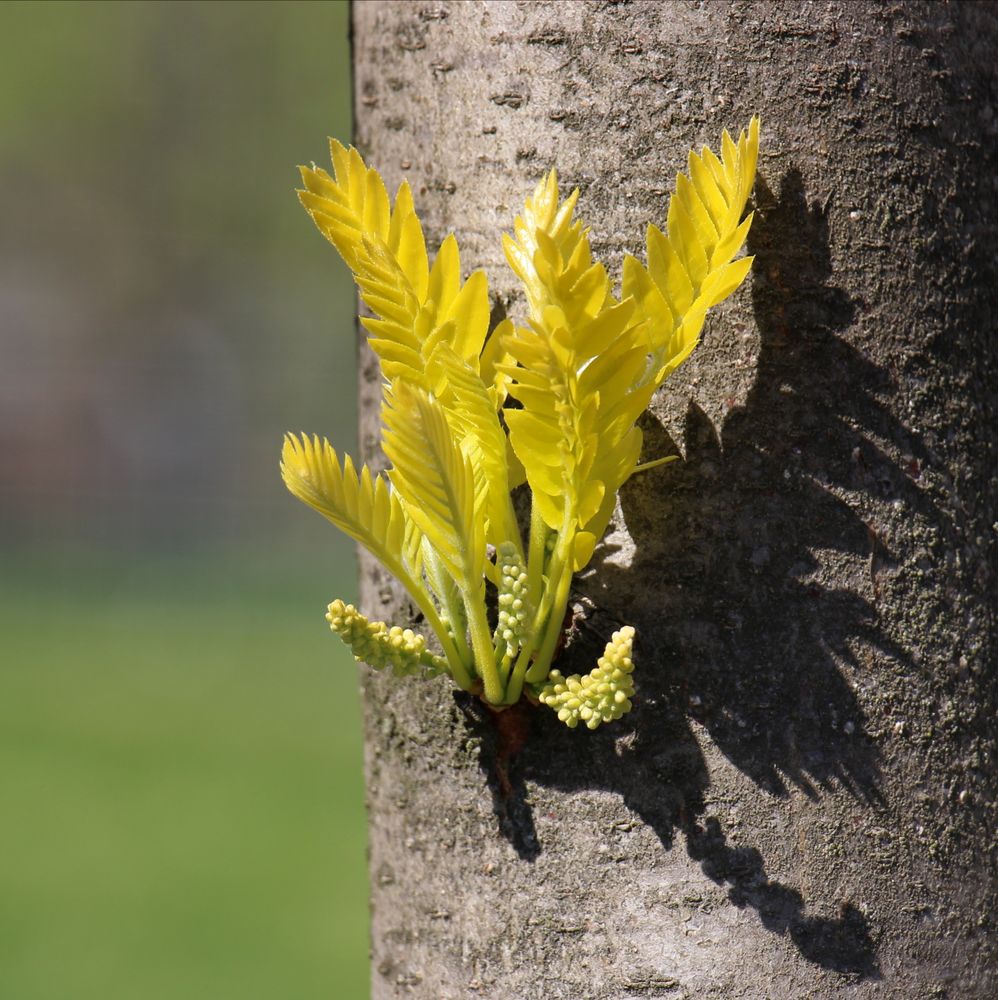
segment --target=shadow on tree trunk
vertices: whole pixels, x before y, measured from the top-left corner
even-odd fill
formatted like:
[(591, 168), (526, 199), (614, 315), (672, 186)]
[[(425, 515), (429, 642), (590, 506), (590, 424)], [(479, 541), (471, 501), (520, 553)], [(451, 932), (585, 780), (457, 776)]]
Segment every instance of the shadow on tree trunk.
[[(865, 916), (845, 900), (834, 917), (811, 916), (801, 892), (770, 879), (758, 849), (729, 844), (719, 818), (707, 814), (704, 795), (711, 782), (691, 718), (733, 765), (773, 796), (788, 797), (791, 784), (815, 800), (838, 785), (872, 810), (881, 809), (880, 759), (852, 687), (866, 684), (864, 670), (874, 652), (910, 672), (910, 658), (877, 624), (878, 575), (892, 558), (878, 530), (840, 497), (845, 492), (892, 499), (939, 520), (915, 482), (922, 449), (877, 399), (893, 390), (889, 376), (840, 336), (863, 306), (833, 286), (825, 207), (809, 205), (797, 170), (783, 177), (777, 199), (761, 180), (748, 250), (755, 254), (753, 300), (760, 338), (757, 378), (743, 406), (729, 408), (719, 435), (704, 413), (691, 403), (685, 426), (686, 459), (649, 472), (659, 483), (629, 483), (621, 493), (622, 510), (637, 552), (627, 569), (601, 559), (580, 583), (593, 599), (576, 601), (576, 624), (558, 667), (565, 673), (589, 672), (611, 632), (624, 620), (638, 627), (638, 695), (633, 713), (595, 733), (567, 730), (545, 710), (529, 712), (530, 735), (479, 725), (481, 766), (488, 777), (501, 830), (525, 861), (541, 852), (525, 790), (525, 780), (566, 790), (595, 789), (617, 792), (669, 849), (680, 830), (692, 857), (737, 907), (753, 907), (765, 928), (790, 938), (806, 959), (828, 969), (878, 979), (875, 947)], [(865, 594), (823, 584), (822, 563), (842, 559), (864, 566)], [(649, 413), (645, 416), (645, 455), (656, 457), (680, 450)], [(898, 468), (875, 441), (904, 441), (913, 467)]]

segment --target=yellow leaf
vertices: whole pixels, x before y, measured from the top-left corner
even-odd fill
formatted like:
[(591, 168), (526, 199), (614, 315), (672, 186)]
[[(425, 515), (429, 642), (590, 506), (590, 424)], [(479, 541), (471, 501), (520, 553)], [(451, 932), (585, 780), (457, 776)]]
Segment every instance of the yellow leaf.
[(481, 270), (472, 273), (443, 313), (442, 320), (454, 323), (454, 332), (450, 344), (457, 355), (477, 369), (483, 346), (488, 332), (490, 313), (487, 278)]
[(581, 531), (574, 537), (573, 560), (573, 571), (577, 571), (585, 567), (591, 559), (596, 543), (598, 540), (593, 533), (586, 531)]
[(631, 257), (624, 260), (624, 294), (634, 296), (639, 317), (647, 324), (647, 338), (653, 350), (653, 360), (648, 374), (658, 383), (686, 358), (697, 343), (707, 311), (732, 293), (743, 281), (751, 265), (751, 259), (732, 262), (745, 241), (751, 224), (751, 215), (741, 220), (755, 177), (759, 138), (759, 119), (755, 116), (736, 143), (726, 131), (722, 134), (722, 159), (705, 147), (700, 154), (689, 154), (689, 177), (679, 175), (675, 193), (670, 202), (665, 233), (650, 224), (647, 233), (647, 270)]
[(442, 403), (453, 437), (472, 460), (476, 475), (476, 491), (485, 493), (483, 504), (488, 521), (488, 540), (497, 547), (504, 542), (514, 543), (518, 553), (521, 548), (518, 529), (510, 501), (510, 488), (507, 460), (507, 441), (489, 390), (473, 367), (459, 356), (448, 344), (442, 343), (437, 347), (428, 363), (428, 374), (434, 386), (434, 393)]
[(426, 298), (434, 303), (438, 313), (445, 314), (460, 287), (460, 257), (456, 238), (451, 233), (445, 239), (440, 247), (429, 275), (429, 281)]
[(383, 441), (384, 451), (394, 465), (389, 474), (411, 520), (418, 525), (451, 575), (467, 589), (477, 586), (483, 572), (485, 555), (485, 533), (481, 507), (476, 501), (475, 478), (471, 462), (451, 433), (443, 407), (429, 393), (397, 381), (386, 395), (383, 416), (386, 430)]
[(479, 361), (481, 378), (490, 389), (494, 405), (497, 410), (506, 402), (510, 377), (507, 373), (513, 361), (506, 348), (505, 339), (513, 330), (512, 320), (503, 319), (488, 337), (482, 349)]
[[(458, 246), (453, 234), (445, 238), (430, 269), (422, 228), (415, 213), (409, 183), (401, 183), (392, 207), (380, 173), (365, 164), (358, 151), (331, 140), (330, 151), (335, 177), (318, 167), (301, 167), (304, 189), (299, 192), (300, 200), (326, 238), (331, 241), (352, 271), (365, 303), (383, 323), (372, 343), (388, 380), (404, 379), (415, 385), (423, 385), (425, 362), (440, 341), (449, 343), (461, 358), (475, 366), (488, 331), (489, 311), (487, 279), (478, 271), (462, 286)], [(392, 343), (417, 350), (416, 356), (395, 349)]]
[(350, 537), (366, 548), (413, 593), (418, 589), (420, 535), (415, 524), (408, 518), (396, 495), (381, 476), (373, 477), (366, 465), (358, 478), (350, 456), (345, 456), (342, 466), (336, 452), (326, 439), (288, 434), (285, 438), (281, 461), (282, 478), (292, 494), (320, 513)]

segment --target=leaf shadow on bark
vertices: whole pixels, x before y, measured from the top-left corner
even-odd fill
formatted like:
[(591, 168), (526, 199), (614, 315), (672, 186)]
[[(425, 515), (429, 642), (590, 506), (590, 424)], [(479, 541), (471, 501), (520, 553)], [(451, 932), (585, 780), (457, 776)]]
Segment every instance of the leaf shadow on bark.
[[(744, 405), (729, 409), (719, 434), (701, 409), (691, 403), (685, 422), (686, 458), (633, 479), (621, 492), (622, 510), (636, 552), (629, 567), (616, 566), (607, 550), (581, 584), (594, 603), (579, 602), (580, 623), (558, 666), (565, 673), (588, 672), (613, 629), (624, 620), (638, 627), (639, 689), (633, 713), (594, 733), (566, 730), (549, 712), (532, 712), (530, 738), (511, 741), (501, 730), (481, 744), (481, 765), (491, 784), (499, 826), (523, 859), (533, 860), (541, 850), (526, 795), (525, 780), (566, 790), (615, 790), (670, 849), (679, 830), (691, 856), (737, 907), (755, 908), (764, 927), (791, 940), (807, 961), (864, 978), (880, 977), (874, 942), (865, 915), (847, 900), (822, 900), (817, 908), (838, 907), (835, 916), (817, 916), (798, 890), (770, 878), (758, 848), (729, 845), (719, 817), (709, 813), (705, 795), (711, 782), (692, 718), (730, 762), (768, 793), (785, 799), (793, 786), (814, 800), (840, 786), (871, 811), (883, 806), (879, 754), (844, 670), (860, 685), (873, 653), (912, 670), (909, 656), (877, 624), (878, 575), (892, 558), (875, 527), (830, 488), (865, 493), (881, 501), (896, 497), (920, 513), (934, 513), (910, 475), (884, 453), (875, 440), (901, 442), (917, 463), (921, 448), (878, 400), (892, 389), (889, 375), (836, 334), (852, 324), (860, 305), (833, 285), (826, 208), (807, 202), (800, 173), (792, 169), (782, 180), (778, 199), (760, 180), (749, 252), (755, 253), (753, 301), (760, 337), (757, 377)], [(872, 599), (829, 579), (824, 570), (829, 559), (865, 563)], [(645, 415), (645, 454), (656, 456), (679, 450), (657, 419)]]

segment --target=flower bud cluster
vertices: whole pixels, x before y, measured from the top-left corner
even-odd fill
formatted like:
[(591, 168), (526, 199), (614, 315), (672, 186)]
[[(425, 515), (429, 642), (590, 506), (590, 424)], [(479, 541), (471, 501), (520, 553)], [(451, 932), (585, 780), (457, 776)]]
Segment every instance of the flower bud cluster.
[(550, 672), (548, 680), (538, 695), (540, 701), (556, 711), (560, 720), (571, 728), (575, 728), (581, 719), (589, 729), (594, 729), (603, 723), (618, 719), (632, 708), (630, 698), (634, 692), (631, 652), (635, 629), (631, 626), (626, 626), (614, 633), (595, 669), (585, 677), (576, 674), (566, 678), (556, 668)]
[(396, 626), (389, 627), (383, 622), (371, 622), (352, 605), (338, 599), (329, 604), (326, 617), (331, 629), (350, 647), (356, 659), (364, 661), (377, 670), (390, 668), (395, 676), (408, 676), (415, 675), (433, 676), (446, 671), (445, 662), (427, 651), (425, 637), (407, 628)]
[(528, 576), (513, 544), (508, 541), (499, 545), (497, 563), (500, 573), (500, 579), (498, 593), (498, 622), (497, 635), (505, 641), (508, 653), (513, 654), (526, 636), (531, 625), (532, 611), (528, 598), (527, 589)]

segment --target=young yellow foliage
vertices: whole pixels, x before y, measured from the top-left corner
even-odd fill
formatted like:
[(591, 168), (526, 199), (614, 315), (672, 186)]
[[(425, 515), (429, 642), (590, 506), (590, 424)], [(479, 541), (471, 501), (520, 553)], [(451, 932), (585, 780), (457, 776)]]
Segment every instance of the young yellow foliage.
[(421, 532), (407, 515), (396, 493), (390, 490), (383, 476), (373, 476), (366, 464), (358, 477), (350, 456), (345, 456), (341, 467), (337, 454), (327, 440), (289, 434), (285, 438), (281, 461), (282, 478), (290, 491), (375, 555), (390, 572), (414, 590), (420, 571)]
[(438, 343), (446, 343), (476, 370), (488, 330), (490, 310), (485, 273), (476, 271), (462, 284), (458, 244), (452, 234), (442, 244), (430, 268), (422, 229), (413, 207), (411, 191), (407, 182), (401, 184), (392, 206), (379, 172), (365, 165), (359, 153), (331, 139), (330, 148), (335, 177), (318, 167), (300, 168), (304, 189), (299, 192), (300, 200), (322, 233), (332, 242), (352, 272), (365, 303), (376, 316), (361, 318), (387, 378), (403, 378), (421, 385), (426, 361)]
[(507, 378), (507, 391), (521, 402), (521, 409), (507, 409), (504, 414), (514, 452), (522, 464), (542, 519), (553, 531), (581, 529), (601, 510), (606, 483), (591, 474), (602, 436), (612, 429), (605, 416), (619, 400), (605, 394), (615, 388), (611, 372), (593, 364), (603, 354), (619, 356), (632, 346), (644, 358), (632, 302), (618, 303), (611, 294), (610, 282), (601, 263), (593, 263), (588, 234), (573, 215), (578, 193), (559, 203), (556, 173), (552, 171), (541, 181), (514, 224), (515, 238), (503, 237), (507, 261), (524, 284), (529, 308), (529, 324), (506, 336), (503, 344), (510, 358), (496, 367)]
[(519, 533), (510, 498), (511, 489), (507, 438), (500, 422), (495, 392), (491, 392), (476, 369), (461, 358), (446, 344), (441, 344), (434, 351), (427, 364), (428, 381), (436, 398), (443, 407), (451, 434), (471, 461), (476, 480), (476, 494), (482, 497), (486, 519), (486, 540), (495, 547), (509, 541), (519, 548)]
[[(758, 159), (759, 121), (755, 117), (736, 142), (724, 131), (720, 158), (706, 148), (689, 156), (688, 175), (678, 175), (663, 229), (648, 225), (645, 264), (626, 256), (619, 298), (602, 263), (594, 261), (587, 228), (575, 216), (578, 190), (561, 199), (554, 170), (542, 179), (503, 240), (507, 262), (523, 284), (526, 309), (521, 320), (505, 320), (489, 335), (490, 303), (485, 275), (476, 271), (463, 281), (457, 240), (450, 234), (430, 260), (407, 182), (391, 200), (379, 174), (354, 150), (331, 141), (332, 175), (317, 167), (302, 168), (301, 203), (350, 268), (371, 315), (361, 319), (384, 372), (384, 451), (392, 465), (387, 480), (338, 457), (327, 441), (287, 436), (281, 470), (289, 489), (374, 554), (404, 585), (439, 641), (445, 657), (434, 657), (416, 633), (367, 619), (340, 601), (330, 606), (330, 624), (360, 657), (403, 674), (447, 670), (458, 684), (500, 707), (527, 696), (553, 708), (567, 725), (594, 728), (630, 709), (633, 627), (619, 631), (590, 675), (565, 678), (551, 666), (574, 572), (586, 565), (612, 516), (619, 488), (639, 467), (642, 439), (636, 422), (661, 382), (689, 355), (700, 336), (707, 311), (736, 290), (751, 268), (751, 257), (738, 258), (752, 220), (745, 213)], [(524, 547), (510, 492), (526, 480), (533, 504), (528, 545)], [(491, 619), (486, 603), (487, 584), (497, 588)]]
[(471, 587), (482, 577), (486, 555), (483, 514), (484, 490), (476, 487), (475, 471), (470, 458), (462, 449), (450, 430), (443, 407), (432, 394), (398, 380), (390, 389), (383, 412), (385, 424), (383, 448), (393, 467), (389, 474), (397, 496), (401, 497), (408, 515), (422, 532), (450, 574), (460, 586)]
[(742, 131), (736, 145), (727, 131), (723, 132), (721, 160), (708, 148), (689, 154), (689, 177), (677, 175), (676, 193), (670, 200), (665, 234), (651, 223), (646, 233), (648, 268), (629, 255), (625, 257), (623, 272), (623, 294), (634, 298), (639, 313), (646, 322), (653, 363), (649, 368), (657, 385), (685, 360), (697, 344), (707, 311), (727, 297), (742, 283), (752, 264), (752, 256), (734, 260), (748, 234), (753, 215), (741, 219), (754, 182), (759, 143), (759, 118), (754, 116), (747, 132)]

